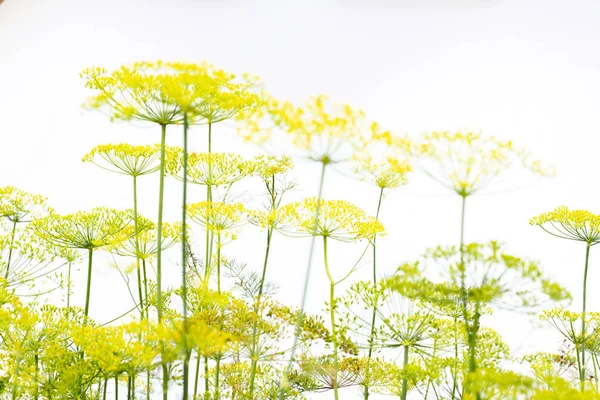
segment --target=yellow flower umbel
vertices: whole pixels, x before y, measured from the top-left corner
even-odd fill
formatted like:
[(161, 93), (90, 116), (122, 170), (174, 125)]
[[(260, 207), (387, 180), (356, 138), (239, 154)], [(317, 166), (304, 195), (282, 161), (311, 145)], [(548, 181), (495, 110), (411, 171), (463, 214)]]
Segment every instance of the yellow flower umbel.
[[(192, 183), (209, 186), (215, 186), (228, 185), (238, 181), (249, 175), (252, 171), (254, 166), (250, 161), (246, 161), (240, 156), (233, 153), (206, 153), (192, 153), (188, 154), (188, 161), (187, 180)], [(177, 179), (183, 181), (183, 150), (178, 148), (170, 152), (167, 161), (167, 172)]]
[[(583, 281), (583, 289), (581, 331), (582, 336), (586, 337), (586, 311), (587, 289), (587, 279), (590, 247), (600, 242), (600, 215), (594, 214), (586, 210), (570, 210), (564, 206), (559, 206), (555, 210), (540, 215), (531, 219), (529, 224), (539, 226), (545, 231), (555, 236), (560, 238), (584, 242), (586, 243), (586, 250)], [(585, 390), (585, 341), (582, 341), (580, 350), (578, 346), (576, 349), (580, 379), (581, 391)]]
[(8, 280), (11, 267), (11, 263), (13, 255), (13, 248), (18, 235), (17, 228), (18, 224), (28, 223), (35, 219), (44, 217), (52, 212), (52, 209), (47, 206), (45, 197), (28, 193), (12, 186), (0, 187), (0, 220), (5, 219), (9, 221), (10, 225), (10, 241), (8, 244), (9, 251), (5, 265), (5, 272), (4, 277)]
[[(242, 204), (236, 203), (208, 202), (199, 202), (188, 205), (187, 208), (190, 219), (204, 227), (207, 230), (217, 235), (217, 284), (219, 294), (221, 290), (221, 275), (220, 271), (221, 259), (221, 251), (223, 235), (236, 228), (246, 223), (248, 219), (248, 212)], [(208, 264), (205, 268), (205, 279), (208, 278), (210, 271)]]
[(338, 353), (339, 339), (337, 333), (335, 319), (335, 296), (334, 291), (335, 285), (346, 279), (354, 271), (354, 267), (343, 279), (336, 281), (333, 277), (329, 267), (327, 247), (327, 239), (349, 242), (361, 239), (371, 240), (378, 234), (383, 233), (384, 229), (380, 222), (375, 218), (367, 216), (365, 212), (347, 201), (337, 200), (324, 200), (316, 198), (308, 198), (300, 202), (288, 204), (282, 207), (280, 211), (283, 226), (282, 230), (289, 231), (293, 234), (323, 238), (324, 262), (325, 269), (330, 285), (329, 310), (332, 333), (334, 368), (334, 376), (332, 376), (332, 386), (336, 400), (338, 399), (338, 389), (339, 385), (338, 376), (339, 367), (338, 360)]
[(392, 146), (416, 159), (419, 163), (420, 168), (427, 174), (445, 187), (454, 191), (462, 197), (466, 197), (485, 187), (497, 176), (515, 164), (521, 164), (528, 170), (535, 174), (549, 176), (553, 172), (544, 168), (539, 160), (533, 160), (525, 150), (515, 148), (512, 141), (505, 141), (492, 137), (485, 137), (477, 133), (466, 131), (449, 132), (445, 131), (425, 134), (418, 140), (411, 142), (404, 138), (396, 138), (387, 135), (382, 139)]
[(88, 212), (79, 212), (63, 216), (54, 214), (42, 219), (34, 221), (31, 226), (40, 237), (46, 240), (68, 248), (88, 250), (88, 271), (85, 310), (85, 316), (88, 317), (91, 286), (92, 262), (93, 250), (112, 245), (116, 236), (126, 229), (133, 221), (132, 212), (116, 210), (103, 207), (97, 207)]
[(280, 213), (285, 227), (280, 230), (305, 236), (319, 236), (336, 240), (349, 242), (361, 239), (372, 239), (374, 235), (384, 232), (383, 226), (375, 218), (367, 216), (365, 212), (349, 202), (341, 200), (319, 200), (313, 197), (296, 203), (291, 203), (281, 207)]
[(121, 144), (108, 144), (96, 146), (92, 151), (84, 156), (82, 161), (87, 162), (91, 162), (103, 169), (113, 172), (128, 175), (134, 177), (145, 175), (158, 171), (160, 167), (158, 162), (160, 155), (160, 145), (143, 145), (137, 146), (123, 143)]

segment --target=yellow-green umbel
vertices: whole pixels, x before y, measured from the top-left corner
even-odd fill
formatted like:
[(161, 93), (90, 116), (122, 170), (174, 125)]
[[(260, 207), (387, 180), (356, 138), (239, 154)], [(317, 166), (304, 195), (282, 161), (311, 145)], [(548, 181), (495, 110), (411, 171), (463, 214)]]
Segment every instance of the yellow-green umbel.
[(89, 310), (92, 275), (92, 259), (94, 250), (105, 247), (114, 243), (115, 237), (132, 224), (133, 220), (132, 212), (111, 209), (103, 207), (98, 207), (86, 212), (82, 211), (62, 216), (53, 214), (45, 218), (34, 221), (31, 225), (41, 238), (68, 248), (88, 250), (88, 264), (85, 309), (85, 317), (89, 315)]
[[(555, 210), (540, 215), (531, 219), (529, 224), (539, 226), (548, 233), (556, 237), (569, 240), (584, 242), (586, 246), (585, 260), (583, 280), (582, 310), (581, 321), (581, 334), (584, 339), (586, 336), (586, 311), (587, 289), (587, 280), (590, 248), (600, 242), (600, 215), (592, 213), (586, 210), (571, 210), (565, 206), (559, 206)], [(585, 340), (582, 340), (581, 347), (581, 352), (577, 346), (576, 349), (581, 391), (585, 390), (585, 349), (586, 347)]]

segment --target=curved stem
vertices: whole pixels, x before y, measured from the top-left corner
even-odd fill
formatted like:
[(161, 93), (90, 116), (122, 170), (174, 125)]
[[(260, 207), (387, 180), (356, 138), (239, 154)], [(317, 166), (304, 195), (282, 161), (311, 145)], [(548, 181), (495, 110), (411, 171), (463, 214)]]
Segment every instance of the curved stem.
[[(303, 287), (303, 293), (300, 308), (296, 319), (296, 323), (294, 331), (294, 341), (292, 346), (290, 358), (284, 372), (284, 382), (288, 382), (288, 378), (294, 359), (295, 353), (298, 343), (300, 332), (302, 326), (310, 277), (312, 266), (312, 262), (315, 246), (316, 238), (314, 235), (311, 239), (311, 243), (308, 258)], [(318, 224), (320, 209), (320, 205), (323, 191), (326, 168), (328, 164), (323, 161), (321, 170), (317, 200), (318, 207), (315, 214), (314, 227)], [(284, 388), (282, 387), (279, 392), (278, 400), (284, 400)]]
[(328, 262), (327, 241), (327, 237), (323, 236), (324, 263), (327, 276), (330, 282), (330, 290), (329, 309), (333, 347), (334, 371), (334, 376), (332, 376), (332, 381), (335, 400), (339, 400), (338, 387), (338, 372), (339, 368), (338, 361), (338, 343), (337, 332), (335, 322), (335, 295), (334, 291), (335, 287), (335, 282), (330, 271)]
[(585, 352), (586, 330), (586, 326), (585, 322), (586, 318), (586, 311), (587, 289), (587, 277), (588, 271), (589, 255), (591, 244), (587, 242), (586, 250), (585, 263), (583, 283), (583, 293), (582, 316), (581, 332), (582, 338), (581, 360), (580, 379), (581, 391), (583, 392), (585, 389)]
[(92, 262), (93, 250), (91, 247), (88, 251), (88, 273), (87, 280), (86, 297), (84, 313), (86, 322), (87, 324), (87, 319), (89, 312), (89, 306), (90, 298), (91, 286), (92, 266)]
[[(375, 325), (377, 310), (377, 304), (378, 298), (377, 285), (376, 254), (377, 256), (376, 247), (376, 242), (377, 236), (375, 235), (373, 239), (372, 245), (373, 249), (373, 287), (375, 296), (374, 301), (371, 322), (371, 326), (369, 338), (369, 345), (366, 370), (366, 381), (369, 381), (370, 368), (370, 364), (372, 357), (373, 349), (373, 345), (375, 330)], [(379, 217), (380, 211), (383, 195), (384, 188), (381, 188), (379, 196), (376, 214), (376, 219), (380, 218)], [(368, 383), (365, 387), (363, 399), (366, 400), (369, 398), (369, 388)]]
[(16, 232), (17, 220), (13, 221), (13, 225), (11, 231), (11, 236), (9, 249), (9, 253), (7, 263), (5, 276), (6, 280), (8, 280), (11, 261), (13, 251), (14, 241)]

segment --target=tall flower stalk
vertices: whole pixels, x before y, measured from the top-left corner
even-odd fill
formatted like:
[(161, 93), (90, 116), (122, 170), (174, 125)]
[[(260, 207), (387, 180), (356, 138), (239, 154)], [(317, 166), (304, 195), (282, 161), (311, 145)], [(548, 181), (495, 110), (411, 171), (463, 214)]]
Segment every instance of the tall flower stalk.
[(585, 210), (571, 210), (564, 206), (561, 206), (552, 211), (533, 218), (529, 221), (533, 225), (540, 226), (543, 230), (558, 238), (584, 242), (586, 246), (582, 288), (581, 338), (581, 342), (576, 344), (576, 349), (580, 388), (581, 392), (585, 391), (586, 345), (587, 336), (586, 327), (587, 283), (590, 250), (592, 246), (600, 243), (600, 215), (594, 214)]

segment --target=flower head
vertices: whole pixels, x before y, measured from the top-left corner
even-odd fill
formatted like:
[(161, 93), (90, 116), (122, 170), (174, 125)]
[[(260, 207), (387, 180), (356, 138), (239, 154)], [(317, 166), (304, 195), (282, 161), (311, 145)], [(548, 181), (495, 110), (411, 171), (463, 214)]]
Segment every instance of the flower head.
[(383, 161), (375, 162), (371, 156), (366, 156), (359, 159), (355, 168), (355, 172), (364, 180), (376, 186), (381, 189), (393, 189), (406, 184), (406, 174), (412, 170), (408, 160), (403, 160), (390, 156)]
[[(152, 223), (141, 228), (136, 237), (134, 226), (129, 226), (114, 237), (110, 247), (111, 251), (121, 256), (138, 257), (144, 261), (156, 256), (157, 252), (157, 228), (156, 224)], [(181, 240), (182, 223), (171, 224), (167, 223), (163, 223), (162, 234), (162, 241), (161, 250), (165, 250), (171, 247)]]
[(445, 131), (431, 133), (423, 135), (420, 140), (412, 142), (405, 138), (395, 138), (388, 135), (380, 138), (384, 141), (418, 160), (424, 172), (446, 187), (463, 196), (468, 196), (481, 189), (502, 172), (516, 163), (520, 163), (527, 169), (536, 174), (545, 175), (553, 174), (544, 169), (539, 160), (532, 160), (530, 156), (526, 151), (515, 148), (511, 141), (503, 141), (492, 137), (486, 138), (477, 133), (466, 131), (451, 132)]
[(313, 197), (305, 199), (300, 202), (292, 203), (282, 206), (280, 210), (281, 219), (283, 226), (282, 230), (308, 236), (321, 236), (343, 241), (351, 241), (364, 238), (370, 239), (377, 234), (383, 233), (384, 229), (380, 222), (376, 219), (366, 215), (364, 211), (351, 203), (341, 200), (319, 200)]
[(43, 217), (52, 211), (46, 204), (46, 198), (42, 196), (31, 194), (17, 188), (10, 186), (0, 187), (0, 217), (5, 218), (14, 223), (25, 222), (29, 222), (34, 219)]
[(247, 220), (248, 212), (242, 204), (236, 203), (231, 203), (211, 202), (204, 201), (187, 205), (188, 216), (195, 222), (212, 231), (219, 232), (229, 230), (243, 225)]
[(93, 249), (114, 244), (114, 238), (128, 227), (133, 221), (133, 213), (129, 211), (116, 210), (103, 207), (98, 207), (88, 211), (81, 211), (71, 214), (62, 216), (54, 214), (42, 219), (34, 221), (30, 226), (41, 238), (68, 248), (83, 249)]
[(600, 242), (600, 216), (585, 210), (570, 210), (564, 206), (559, 206), (555, 210), (540, 215), (531, 219), (529, 224), (539, 226), (547, 232), (553, 235), (561, 238), (585, 242), (591, 245)]
[[(227, 185), (239, 181), (253, 172), (253, 163), (243, 160), (241, 156), (233, 153), (189, 153), (188, 158), (187, 180), (191, 183), (214, 186)], [(171, 175), (180, 180), (183, 180), (183, 150), (179, 148), (175, 148), (168, 152), (167, 170)]]
[(92, 162), (100, 167), (109, 171), (132, 176), (139, 176), (149, 174), (159, 170), (158, 160), (160, 153), (160, 145), (149, 146), (151, 145), (137, 146), (126, 144), (107, 144), (97, 146), (89, 153), (84, 156), (82, 161), (87, 162)]

